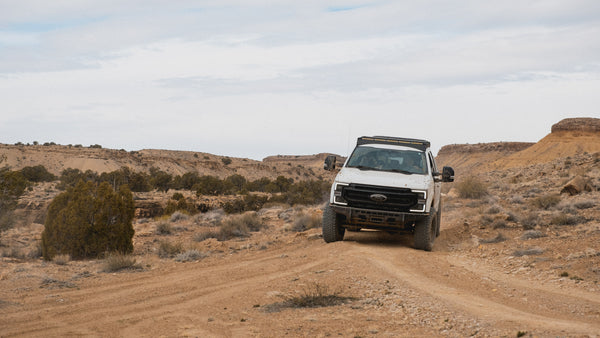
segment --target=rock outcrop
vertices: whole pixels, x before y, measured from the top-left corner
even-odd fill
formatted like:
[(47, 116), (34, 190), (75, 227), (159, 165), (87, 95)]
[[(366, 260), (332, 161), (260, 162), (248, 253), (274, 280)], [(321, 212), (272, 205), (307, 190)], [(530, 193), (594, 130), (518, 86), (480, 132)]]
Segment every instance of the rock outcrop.
[(569, 131), (593, 133), (600, 133), (600, 119), (596, 118), (568, 118), (560, 121), (552, 126), (551, 131), (553, 133), (557, 133), (562, 132)]

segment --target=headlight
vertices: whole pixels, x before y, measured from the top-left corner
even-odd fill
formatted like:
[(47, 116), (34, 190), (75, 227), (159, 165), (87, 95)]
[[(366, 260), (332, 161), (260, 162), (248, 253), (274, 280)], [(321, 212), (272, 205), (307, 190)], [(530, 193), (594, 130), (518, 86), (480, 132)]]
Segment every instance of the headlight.
[(334, 196), (334, 203), (338, 204), (342, 204), (346, 205), (347, 201), (343, 198), (343, 191), (344, 187), (348, 186), (348, 184), (336, 183), (334, 183), (334, 188), (333, 192)]
[(413, 190), (413, 191), (417, 196), (417, 204), (409, 211), (418, 212), (424, 212), (425, 210), (426, 205), (427, 201), (427, 192), (425, 191), (417, 190)]

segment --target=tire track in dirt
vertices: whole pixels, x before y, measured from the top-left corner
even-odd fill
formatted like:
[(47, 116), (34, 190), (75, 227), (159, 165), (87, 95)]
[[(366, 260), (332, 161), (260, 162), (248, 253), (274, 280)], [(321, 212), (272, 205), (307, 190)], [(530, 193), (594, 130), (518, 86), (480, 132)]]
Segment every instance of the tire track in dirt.
[[(91, 327), (94, 334), (108, 334), (117, 327), (122, 334), (140, 335), (154, 333), (148, 330), (159, 317), (168, 319), (200, 316), (206, 322), (209, 311), (203, 310), (198, 313), (197, 308), (209, 308), (225, 298), (234, 299), (236, 294), (246, 293), (265, 285), (274, 280), (285, 278), (314, 269), (324, 263), (326, 259), (314, 260), (285, 259), (282, 255), (283, 251), (289, 256), (296, 254), (301, 255), (304, 248), (296, 248), (291, 250), (281, 250), (257, 256), (237, 257), (208, 266), (201, 264), (188, 263), (166, 271), (153, 271), (132, 275), (132, 280), (102, 281), (95, 286), (93, 281), (88, 285), (83, 285), (81, 290), (63, 290), (59, 292), (66, 302), (58, 306), (53, 304), (51, 313), (45, 310), (48, 306), (48, 299), (44, 296), (38, 296), (22, 311), (6, 314), (1, 322), (10, 323), (10, 330), (0, 330), (3, 336), (17, 335), (60, 334), (67, 332), (89, 335)], [(32, 322), (31, 318), (38, 319)]]
[[(587, 297), (581, 294), (573, 296), (562, 290), (528, 285), (527, 291), (535, 293), (531, 303), (515, 302), (514, 298), (491, 291), (494, 283), (482, 282), (484, 275), (458, 267), (461, 271), (452, 273), (459, 278), (452, 280), (440, 278), (443, 272), (449, 269), (451, 265), (447, 259), (448, 254), (432, 252), (428, 253), (414, 250), (408, 247), (384, 245), (363, 245), (359, 243), (348, 249), (348, 253), (357, 258), (368, 258), (372, 263), (414, 289), (432, 296), (455, 308), (461, 309), (484, 321), (490, 321), (497, 325), (502, 322), (509, 323), (518, 323), (526, 327), (557, 331), (562, 333), (597, 334), (600, 330), (600, 324), (596, 318), (583, 318), (566, 311), (570, 305), (577, 306), (587, 305), (592, 308), (600, 308), (600, 303), (597, 296)], [(504, 279), (501, 281), (512, 287), (522, 289), (525, 282), (516, 282)], [(568, 306), (563, 306), (559, 311), (555, 311), (553, 304), (566, 302)]]

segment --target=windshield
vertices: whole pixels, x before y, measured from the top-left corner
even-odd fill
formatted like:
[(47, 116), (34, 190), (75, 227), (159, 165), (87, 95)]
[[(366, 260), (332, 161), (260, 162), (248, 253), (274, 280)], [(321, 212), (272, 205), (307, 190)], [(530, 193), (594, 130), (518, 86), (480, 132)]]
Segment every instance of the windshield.
[(395, 172), (400, 172), (408, 174), (427, 174), (427, 169), (425, 153), (420, 151), (378, 148), (366, 146), (358, 146), (349, 158), (346, 166), (366, 170), (386, 171)]

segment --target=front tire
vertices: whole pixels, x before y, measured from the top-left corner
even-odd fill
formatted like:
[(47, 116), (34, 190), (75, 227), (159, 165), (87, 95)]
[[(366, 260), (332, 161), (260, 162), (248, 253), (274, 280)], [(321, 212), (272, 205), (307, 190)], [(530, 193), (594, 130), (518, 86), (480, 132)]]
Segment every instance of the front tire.
[(414, 248), (426, 251), (432, 251), (433, 243), (436, 237), (437, 231), (439, 224), (436, 210), (432, 208), (427, 216), (415, 224), (414, 239)]
[(342, 241), (344, 237), (345, 232), (345, 228), (341, 226), (341, 222), (340, 218), (330, 206), (326, 206), (323, 213), (322, 229), (324, 241), (328, 243), (338, 241)]

